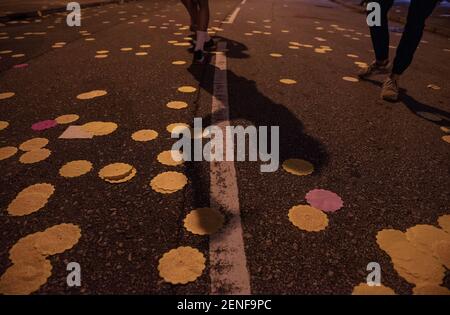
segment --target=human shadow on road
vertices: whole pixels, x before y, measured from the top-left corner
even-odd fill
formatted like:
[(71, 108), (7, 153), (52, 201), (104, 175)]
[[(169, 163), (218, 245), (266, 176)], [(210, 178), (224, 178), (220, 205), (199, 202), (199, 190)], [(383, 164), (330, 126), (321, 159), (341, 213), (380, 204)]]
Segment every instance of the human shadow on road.
[[(400, 89), (399, 101), (405, 105), (412, 113), (421, 118), (428, 121), (440, 126), (450, 126), (450, 113), (420, 102), (412, 97), (413, 96), (408, 95), (405, 89)], [(371, 83), (381, 88), (383, 83), (372, 79), (365, 78), (364, 81)], [(433, 115), (426, 116), (431, 113)]]
[[(255, 81), (247, 79), (228, 69), (226, 73), (228, 85), (229, 120), (231, 125), (249, 124), (256, 127), (265, 126), (270, 130), (270, 126), (279, 126), (279, 168), (285, 159), (296, 158), (307, 160), (314, 165), (314, 175), (320, 174), (324, 165), (328, 163), (328, 154), (325, 147), (320, 141), (305, 133), (302, 121), (284, 105), (278, 103), (262, 93), (258, 88)], [(209, 95), (213, 95), (213, 78), (216, 67), (210, 63), (202, 66), (192, 65), (187, 69), (199, 83), (201, 91), (206, 91)], [(236, 41), (221, 37), (215, 39), (227, 42), (226, 59), (243, 58), (250, 58), (245, 45)], [(189, 163), (194, 167), (191, 171), (192, 180), (196, 183), (201, 183), (202, 189), (196, 192), (202, 194), (209, 191), (208, 182), (195, 171), (195, 163)], [(203, 127), (210, 125), (212, 120), (211, 113), (203, 118)], [(221, 113), (216, 113), (214, 123), (218, 123), (217, 117), (222, 117)], [(253, 163), (259, 167), (263, 162), (244, 162)], [(300, 102), (294, 106), (303, 106)], [(261, 173), (262, 182), (265, 173)], [(198, 195), (198, 200), (205, 199)], [(297, 102), (293, 98), (292, 103)]]

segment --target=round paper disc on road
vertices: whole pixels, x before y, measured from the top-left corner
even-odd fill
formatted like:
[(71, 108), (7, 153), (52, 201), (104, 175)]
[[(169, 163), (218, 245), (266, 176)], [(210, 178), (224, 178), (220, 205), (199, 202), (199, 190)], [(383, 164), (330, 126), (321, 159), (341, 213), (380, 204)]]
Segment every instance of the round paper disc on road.
[(366, 283), (361, 283), (353, 289), (352, 295), (395, 295), (395, 292), (390, 288), (383, 285), (377, 286), (370, 286)]
[(448, 288), (440, 286), (436, 284), (422, 284), (424, 285), (417, 286), (413, 288), (413, 294), (416, 295), (450, 295), (450, 291)]
[(58, 123), (54, 120), (45, 120), (43, 121), (42, 121), (35, 123), (31, 126), (32, 130), (37, 131), (41, 131), (52, 128), (58, 125)]
[(19, 147), (20, 150), (25, 151), (31, 151), (41, 149), (46, 146), (49, 142), (49, 140), (45, 138), (33, 138), (22, 143)]
[(197, 89), (195, 87), (189, 86), (182, 86), (178, 88), (178, 91), (184, 93), (194, 93)]
[(78, 177), (83, 175), (86, 174), (92, 170), (92, 163), (86, 160), (76, 160), (67, 163), (60, 168), (59, 173), (61, 176), (69, 178)]
[(132, 139), (136, 141), (143, 142), (145, 142), (153, 140), (157, 138), (158, 134), (156, 131), (148, 129), (143, 129), (145, 130), (139, 130), (132, 134)]
[(180, 101), (172, 101), (166, 104), (167, 107), (173, 109), (182, 109), (188, 107), (188, 104), (186, 102)]
[(166, 129), (169, 133), (171, 133), (173, 132), (175, 128), (179, 127), (180, 130), (185, 129), (185, 128), (190, 130), (190, 126), (188, 124), (184, 123), (172, 123), (167, 126)]
[(344, 76), (346, 77), (342, 77), (342, 78), (344, 81), (353, 82), (359, 82), (359, 79), (358, 79), (354, 77)]
[(320, 210), (306, 205), (299, 205), (291, 208), (288, 215), (290, 221), (297, 227), (303, 230), (311, 232), (317, 232), (325, 229), (328, 225), (328, 219), (327, 215)]
[(105, 180), (116, 181), (123, 179), (127, 177), (131, 174), (133, 170), (133, 166), (129, 164), (123, 163), (114, 163), (106, 166), (102, 168), (99, 172), (99, 176), (103, 179)]
[(16, 94), (13, 92), (3, 92), (5, 93), (0, 93), (0, 100), (7, 99), (12, 97)]
[(297, 83), (297, 81), (290, 79), (281, 79), (280, 82), (287, 85), (292, 85)]
[(157, 157), (157, 160), (162, 164), (170, 166), (177, 166), (183, 164), (183, 155), (181, 152), (173, 150), (162, 151)]
[(93, 121), (95, 122), (90, 122), (83, 125), (82, 124), (82, 129), (86, 132), (91, 134), (95, 136), (104, 136), (113, 133), (118, 127), (119, 126), (115, 123), (111, 122)]
[(285, 161), (284, 161), (282, 165), (283, 169), (288, 172), (295, 175), (303, 176), (312, 174), (314, 170), (314, 165), (309, 162), (305, 160), (299, 159), (289, 159)]
[(163, 255), (159, 262), (158, 268), (159, 274), (165, 281), (174, 284), (185, 284), (196, 280), (202, 273), (205, 268), (205, 264), (206, 260), (202, 253), (191, 247), (180, 247), (171, 250)]
[(201, 235), (210, 235), (215, 233), (222, 228), (224, 221), (224, 217), (218, 210), (209, 208), (200, 208), (191, 211), (184, 220), (184, 227), (189, 231), (194, 234)]
[(448, 233), (450, 234), (450, 214), (445, 215), (441, 216), (438, 219), (438, 223), (440, 227)]
[(338, 210), (343, 207), (343, 202), (341, 198), (335, 193), (327, 190), (319, 189), (314, 189), (307, 193), (305, 198), (308, 203), (313, 207), (321, 210), (325, 212), (334, 212)]
[(6, 146), (8, 147), (1, 147), (0, 150), (0, 161), (3, 160), (4, 160), (13, 156), (17, 153), (18, 149), (16, 147), (10, 146)]
[(10, 215), (17, 216), (21, 216), (30, 214), (39, 210), (47, 204), (48, 200), (53, 194), (55, 190), (53, 185), (45, 183), (39, 183), (41, 184), (36, 184), (23, 189), (9, 205), (7, 210)]
[(6, 121), (0, 121), (0, 130), (2, 130), (6, 129), (9, 125), (10, 124)]
[(74, 114), (66, 114), (68, 115), (63, 115), (56, 118), (55, 121), (59, 124), (68, 124), (76, 121), (80, 118), (78, 115)]
[(80, 94), (77, 97), (77, 99), (83, 100), (92, 99), (94, 98), (103, 96), (107, 94), (108, 93), (104, 90), (94, 90), (92, 91)]
[(27, 295), (37, 291), (40, 287), (46, 283), (51, 274), (52, 267), (50, 261), (43, 258), (41, 259), (32, 259), (15, 264), (8, 268), (0, 278), (0, 294), (11, 295)]
[(166, 172), (159, 174), (152, 179), (150, 185), (152, 189), (160, 193), (167, 194), (173, 193), (183, 188), (187, 183), (187, 178), (184, 174), (177, 172)]
[(24, 164), (29, 164), (36, 163), (42, 161), (46, 159), (50, 156), (51, 152), (49, 149), (41, 148), (43, 149), (39, 149), (31, 151), (26, 152), (20, 156), (19, 161)]
[(71, 248), (76, 244), (77, 244), (81, 236), (81, 230), (77, 225), (64, 223), (57, 225), (53, 226), (38, 234), (34, 241), (34, 246), (38, 252), (45, 256), (58, 254), (63, 252)]

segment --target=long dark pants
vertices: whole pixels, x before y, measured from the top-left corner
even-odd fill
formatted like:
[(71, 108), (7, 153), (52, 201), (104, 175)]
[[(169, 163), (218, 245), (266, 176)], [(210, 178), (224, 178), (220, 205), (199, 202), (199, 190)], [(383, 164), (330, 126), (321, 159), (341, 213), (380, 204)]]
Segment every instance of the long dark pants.
[[(426, 19), (431, 15), (439, 0), (412, 0), (409, 8), (407, 20), (401, 40), (397, 49), (393, 65), (392, 73), (400, 75), (408, 68), (412, 61), (413, 57), (422, 37)], [(377, 60), (385, 60), (389, 58), (389, 40), (388, 13), (393, 4), (394, 0), (373, 0), (369, 2), (376, 2), (380, 4), (381, 10), (381, 26), (374, 26), (370, 27), (370, 31), (375, 54)]]

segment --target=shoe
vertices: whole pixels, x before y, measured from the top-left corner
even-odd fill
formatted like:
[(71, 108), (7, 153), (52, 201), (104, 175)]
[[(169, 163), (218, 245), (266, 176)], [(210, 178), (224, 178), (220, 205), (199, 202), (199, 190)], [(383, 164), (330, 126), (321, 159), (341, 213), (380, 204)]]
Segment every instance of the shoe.
[(384, 64), (380, 64), (376, 61), (373, 61), (367, 68), (363, 68), (358, 75), (361, 79), (367, 78), (370, 76), (378, 74), (388, 74), (390, 71), (390, 64), (391, 63), (387, 62)]
[(387, 101), (396, 102), (398, 99), (399, 95), (399, 91), (398, 80), (394, 79), (393, 79), (389, 77), (384, 81), (381, 92), (381, 97), (382, 99)]
[(215, 45), (215, 43), (213, 39), (211, 37), (209, 41), (205, 42), (204, 47), (206, 49), (210, 49), (214, 47)]
[(204, 63), (205, 59), (206, 59), (205, 57), (205, 53), (201, 50), (196, 50), (195, 52), (194, 50), (194, 55), (193, 59), (194, 63)]
[[(208, 50), (214, 47), (215, 45), (215, 43), (213, 39), (210, 39), (210, 40), (204, 43), (204, 49), (208, 49)], [(196, 45), (196, 41), (193, 37), (190, 41), (190, 43), (194, 46)]]

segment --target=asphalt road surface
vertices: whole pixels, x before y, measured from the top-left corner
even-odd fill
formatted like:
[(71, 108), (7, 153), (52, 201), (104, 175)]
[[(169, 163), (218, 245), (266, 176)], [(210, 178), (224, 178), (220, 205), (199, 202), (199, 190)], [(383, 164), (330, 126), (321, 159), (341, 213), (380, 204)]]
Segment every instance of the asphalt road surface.
[[(210, 53), (206, 65), (191, 65), (192, 56), (188, 46), (173, 44), (187, 42), (189, 19), (179, 1), (146, 0), (84, 9), (81, 27), (67, 27), (63, 13), (10, 23), (0, 27), (0, 95), (11, 91), (15, 96), (0, 99), (0, 120), (9, 124), (0, 134), (0, 147), (19, 147), (26, 139), (46, 137), (51, 155), (45, 160), (30, 164), (20, 163), (21, 152), (0, 161), (0, 274), (4, 275), (13, 265), (9, 251), (23, 237), (63, 223), (77, 225), (82, 235), (75, 243), (47, 258), (51, 263), (51, 273), (30, 294), (209, 294), (214, 289), (221, 293), (250, 292), (254, 294), (351, 294), (356, 286), (366, 281), (368, 262), (380, 263), (382, 284), (400, 294), (411, 294), (414, 284), (399, 273), (391, 257), (377, 243), (376, 234), (384, 229), (406, 230), (422, 223), (438, 227), (438, 218), (450, 213), (449, 178), (450, 145), (444, 136), (450, 125), (450, 38), (425, 32), (413, 64), (401, 80), (403, 92), (399, 103), (385, 103), (378, 98), (382, 76), (370, 81), (350, 82), (342, 77), (355, 78), (359, 68), (355, 61), (369, 63), (373, 57), (367, 26), (362, 15), (329, 1), (291, 0), (211, 0), (211, 27), (217, 42), (225, 43), (224, 53)], [(209, 162), (189, 162), (176, 166), (163, 165), (156, 159), (159, 153), (170, 148), (174, 142), (165, 126), (178, 121), (192, 125), (194, 117), (204, 117), (204, 127), (210, 122), (247, 126), (279, 126), (280, 168), (273, 173), (260, 172), (261, 161), (241, 161), (230, 164), (236, 172), (226, 172), (213, 180)], [(288, 213), (293, 206), (307, 204), (305, 194), (319, 188), (335, 192), (343, 201), (343, 208), (326, 214), (329, 223), (322, 231), (312, 232), (297, 227), (289, 220)], [(159, 274), (158, 264), (164, 254), (180, 246), (189, 246), (198, 250), (206, 259), (205, 269), (188, 284), (170, 284)], [(221, 207), (226, 225), (236, 218), (240, 226), (216, 238), (194, 234), (184, 228), (184, 220), (189, 211), (216, 203), (210, 196), (221, 198), (222, 205), (237, 205), (239, 211), (234, 216)], [(32, 124), (74, 113), (80, 118), (71, 125), (81, 125), (93, 121), (115, 122), (118, 127), (113, 133), (88, 139), (59, 139), (70, 124), (60, 124), (44, 130), (33, 130)], [(50, 183), (55, 190), (44, 207), (25, 215), (12, 215), (8, 209), (11, 203), (24, 188), (37, 183)], [(161, 194), (151, 188), (150, 182), (157, 174), (174, 170), (186, 175), (189, 181), (184, 188), (171, 194)], [(137, 171), (136, 176), (120, 185), (102, 180), (97, 173), (105, 166), (116, 161), (131, 164)], [(88, 159), (94, 167), (88, 174), (73, 178), (62, 177), (58, 172), (66, 162)], [(285, 171), (281, 163), (292, 158), (308, 160), (314, 167), (314, 173), (298, 177)], [(210, 114), (217, 84), (226, 84), (228, 116)], [(81, 286), (69, 287), (66, 282), (68, 262), (78, 262), (81, 268)], [(223, 256), (226, 262), (215, 260), (221, 253), (210, 253), (210, 245), (232, 246), (243, 244), (242, 252)], [(158, 138), (148, 142), (134, 141), (130, 135), (143, 128), (158, 131)], [(241, 278), (250, 280), (240, 288), (231, 286), (235, 266), (244, 266)], [(76, 96), (94, 90), (104, 90), (107, 94), (97, 98), (81, 100)], [(169, 101), (185, 101), (189, 107), (178, 110), (165, 107)], [(391, 33), (392, 55), (400, 38), (398, 33)], [(179, 93), (180, 86), (195, 86), (195, 93)], [(450, 288), (448, 269), (441, 287)], [(217, 65), (218, 57), (226, 61), (226, 69)], [(295, 84), (282, 84), (281, 79), (296, 80)], [(222, 279), (211, 280), (214, 273), (219, 273)], [(236, 182), (237, 192), (229, 187)], [(174, 66), (173, 61), (186, 61)]]

